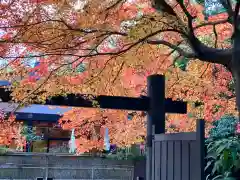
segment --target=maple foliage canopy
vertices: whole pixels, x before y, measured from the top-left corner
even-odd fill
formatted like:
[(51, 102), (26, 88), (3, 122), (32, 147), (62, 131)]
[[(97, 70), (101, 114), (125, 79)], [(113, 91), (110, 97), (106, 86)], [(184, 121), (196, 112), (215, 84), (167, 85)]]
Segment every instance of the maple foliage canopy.
[[(152, 8), (152, 3), (148, 0), (131, 0), (125, 1), (119, 0), (105, 1), (89, 0), (82, 1), (78, 0), (11, 0), (0, 2), (0, 38), (1, 78), (9, 80), (12, 84), (13, 97), (15, 101), (30, 103), (34, 101), (44, 102), (50, 96), (69, 93), (80, 93), (125, 96), (137, 96), (146, 94), (146, 76), (157, 73), (166, 75), (166, 96), (175, 99), (182, 99), (189, 102), (188, 115), (167, 115), (167, 127), (169, 131), (188, 131), (194, 129), (195, 119), (203, 116), (208, 123), (227, 113), (235, 113), (235, 97), (232, 80), (230, 56), (231, 44), (230, 40), (233, 30), (228, 13), (217, 15), (205, 20), (202, 5), (185, 1), (172, 0), (166, 1), (168, 6), (158, 6), (167, 8), (160, 11)], [(116, 110), (86, 109), (75, 108), (66, 114), (60, 121), (64, 128), (75, 128), (79, 151), (86, 151), (92, 148), (102, 148), (104, 128), (109, 127), (110, 142), (125, 146), (135, 142), (145, 135), (145, 116), (139, 112), (132, 112), (134, 118), (127, 120), (129, 112)], [(90, 138), (96, 130), (101, 137)], [(203, 105), (197, 105), (193, 102), (203, 102)]]
[(0, 137), (0, 147), (3, 146), (9, 146), (13, 141), (18, 149), (22, 149), (25, 144), (25, 137), (23, 136), (22, 135), (23, 124), (21, 122), (17, 122), (15, 121), (15, 117), (12, 115), (11, 115), (6, 119), (6, 115), (3, 111), (1, 108), (0, 113), (0, 130), (1, 128)]

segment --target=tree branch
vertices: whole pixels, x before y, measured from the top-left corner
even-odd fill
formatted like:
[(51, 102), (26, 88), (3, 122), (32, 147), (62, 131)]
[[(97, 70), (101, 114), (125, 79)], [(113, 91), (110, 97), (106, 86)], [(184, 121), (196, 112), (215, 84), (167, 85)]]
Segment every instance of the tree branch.
[(237, 1), (236, 5), (235, 6), (234, 17), (233, 21), (234, 29), (234, 34), (238, 28), (239, 22), (238, 16), (239, 12), (240, 5), (240, 1)]
[[(6, 29), (23, 28), (39, 25), (46, 23), (54, 22), (62, 24), (64, 24), (66, 28), (67, 28), (72, 31), (76, 31), (88, 34), (93, 33), (97, 33), (95, 32), (114, 34), (122, 35), (126, 36), (127, 34), (122, 32), (116, 31), (106, 30), (102, 29), (90, 28), (75, 28), (70, 25), (62, 19), (58, 20), (59, 19), (49, 19), (51, 20), (46, 20), (39, 22), (27, 24), (26, 23), (12, 26), (0, 26), (0, 29)], [(63, 29), (63, 30), (67, 30), (67, 29)]]
[(220, 0), (222, 5), (223, 5), (223, 6), (227, 11), (229, 16), (229, 20), (230, 19), (233, 17), (234, 13), (232, 9), (232, 4), (230, 0)]
[(214, 47), (217, 48), (218, 37), (216, 29), (216, 25), (213, 25), (213, 31), (215, 36), (215, 40)]
[(108, 11), (116, 7), (120, 4), (122, 4), (126, 2), (126, 0), (117, 0), (117, 1), (105, 9), (105, 11)]
[(209, 22), (203, 23), (194, 27), (194, 31), (195, 30), (202, 27), (210, 25), (214, 25), (223, 24), (229, 22), (228, 19), (224, 19), (224, 20), (215, 21), (213, 22)]
[(153, 45), (161, 44), (166, 46), (177, 51), (182, 55), (180, 56), (184, 56), (188, 58), (197, 58), (197, 56), (193, 53), (189, 53), (185, 51), (181, 48), (175, 45), (163, 40), (147, 40), (147, 43), (150, 44), (155, 44)]
[[(188, 20), (189, 34), (188, 40), (190, 45), (191, 45), (192, 49), (195, 53), (198, 59), (199, 59), (206, 62), (216, 63), (221, 64), (227, 67), (228, 68), (230, 68), (231, 64), (231, 57), (232, 49), (222, 49), (212, 48), (207, 46), (200, 41), (199, 40), (195, 35), (194, 30), (197, 27), (193, 28), (192, 20), (193, 22), (194, 17), (192, 17), (190, 13), (189, 13), (181, 0), (176, 1), (178, 2), (183, 11), (187, 17)], [(205, 25), (200, 25), (203, 26)]]

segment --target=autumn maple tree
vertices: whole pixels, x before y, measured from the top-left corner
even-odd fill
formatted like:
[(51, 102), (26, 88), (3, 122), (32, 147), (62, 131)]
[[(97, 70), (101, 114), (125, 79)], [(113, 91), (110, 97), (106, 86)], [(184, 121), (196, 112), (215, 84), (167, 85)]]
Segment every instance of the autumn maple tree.
[(12, 144), (14, 142), (15, 147), (16, 145), (16, 150), (21, 150), (24, 148), (25, 144), (25, 138), (22, 134), (23, 125), (21, 122), (17, 122), (15, 121), (15, 117), (12, 115), (7, 115), (1, 108), (0, 113), (0, 130), (1, 128), (0, 137), (0, 147), (3, 146), (8, 146)]
[[(232, 78), (232, 72), (237, 79), (236, 72), (233, 68), (232, 53), (232, 44), (231, 40), (233, 32), (237, 31), (235, 27), (238, 20), (238, 2), (236, 10), (232, 9), (231, 2), (223, 4), (228, 12), (210, 17), (206, 20), (204, 13), (204, 6), (200, 3), (193, 3), (189, 1), (170, 0), (151, 2), (147, 0), (120, 0), (106, 1), (88, 0), (84, 1), (78, 0), (12, 0), (0, 2), (0, 16), (1, 20), (0, 31), (1, 79), (10, 80), (13, 100), (21, 103), (44, 102), (48, 97), (70, 93), (95, 94), (123, 96), (133, 96), (146, 95), (146, 77), (154, 73), (165, 74), (166, 78), (166, 97), (188, 101), (188, 115), (170, 115), (166, 117), (168, 131), (190, 131), (194, 129), (196, 118), (204, 117), (209, 128), (211, 122), (226, 113), (236, 113), (234, 82)], [(129, 145), (138, 141), (140, 137), (145, 136), (145, 114), (140, 112), (131, 112), (111, 110), (75, 108), (71, 111), (67, 112), (59, 122), (67, 129), (75, 128), (78, 150), (82, 152), (94, 148), (102, 148), (104, 129), (108, 127), (111, 142), (123, 146)]]

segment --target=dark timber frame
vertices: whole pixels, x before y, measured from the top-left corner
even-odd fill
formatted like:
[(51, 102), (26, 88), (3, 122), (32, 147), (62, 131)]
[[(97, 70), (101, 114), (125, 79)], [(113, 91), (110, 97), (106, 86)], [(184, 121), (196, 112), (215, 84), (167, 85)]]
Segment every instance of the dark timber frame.
[[(152, 75), (148, 77), (147, 81), (148, 97), (143, 96), (138, 98), (129, 97), (111, 96), (92, 96), (92, 100), (96, 101), (100, 108), (109, 109), (131, 110), (136, 111), (146, 111), (148, 116), (147, 121), (147, 156), (146, 173), (147, 175), (146, 180), (173, 180), (172, 176), (173, 175), (168, 176), (166, 175), (165, 179), (156, 175), (157, 172), (161, 167), (155, 159), (159, 156), (169, 157), (168, 156), (173, 148), (170, 144), (170, 148), (164, 153), (158, 148), (157, 150), (157, 143), (163, 141), (162, 143), (165, 144), (164, 137), (171, 145), (175, 140), (185, 143), (185, 140), (180, 138), (191, 138), (186, 141), (195, 141), (196, 147), (199, 148), (198, 154), (199, 160), (199, 164), (197, 164), (199, 178), (192, 177), (189, 179), (185, 179), (175, 178), (174, 180), (203, 180), (203, 172), (202, 174), (203, 168), (202, 167), (203, 163), (204, 149), (202, 152), (202, 144), (204, 144), (204, 122), (198, 123), (198, 129), (196, 133), (186, 134), (187, 133), (173, 135), (171, 134), (169, 135), (165, 134), (165, 113), (179, 113), (183, 114), (187, 112), (187, 103), (180, 101), (173, 101), (170, 99), (165, 99), (165, 77), (162, 75)], [(96, 108), (96, 106), (90, 101), (84, 99), (82, 94), (78, 95), (69, 94), (67, 97), (60, 96), (54, 97), (46, 101), (46, 104), (51, 105), (60, 105), (77, 107), (81, 107)], [(169, 167), (174, 168), (174, 162), (166, 161), (161, 161), (161, 163), (165, 163)], [(175, 137), (178, 139), (168, 139), (171, 137)], [(190, 156), (189, 152), (187, 156)], [(151, 161), (153, 157), (154, 161)], [(195, 134), (193, 139), (193, 134)], [(181, 157), (184, 155), (182, 153)], [(151, 147), (154, 146), (154, 149)], [(181, 168), (182, 166), (178, 167)]]

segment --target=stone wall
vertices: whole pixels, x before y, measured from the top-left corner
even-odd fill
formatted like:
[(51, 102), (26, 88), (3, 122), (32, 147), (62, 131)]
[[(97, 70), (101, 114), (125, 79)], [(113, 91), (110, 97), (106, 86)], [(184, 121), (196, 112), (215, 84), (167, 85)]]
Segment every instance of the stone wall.
[(111, 160), (102, 158), (98, 158), (79, 156), (60, 155), (38, 154), (23, 154), (9, 154), (0, 156), (0, 179), (35, 179), (38, 177), (58, 179), (63, 179), (94, 180), (100, 179), (103, 180), (132, 180), (134, 172), (134, 163), (131, 161), (127, 161)]

